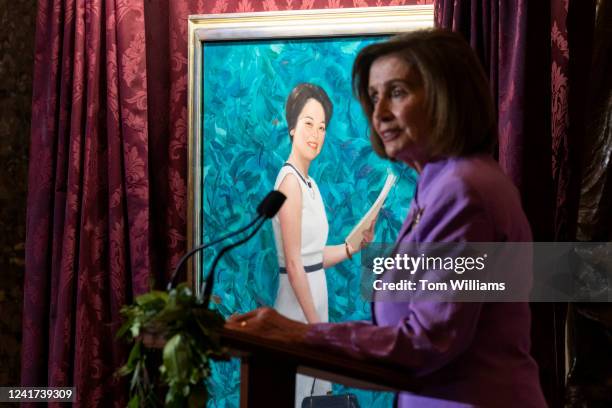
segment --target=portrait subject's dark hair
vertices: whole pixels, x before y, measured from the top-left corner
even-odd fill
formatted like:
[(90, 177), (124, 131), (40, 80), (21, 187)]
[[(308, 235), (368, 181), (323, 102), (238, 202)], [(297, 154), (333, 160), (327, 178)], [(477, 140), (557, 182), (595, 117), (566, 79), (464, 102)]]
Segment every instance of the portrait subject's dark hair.
[(426, 29), (395, 36), (387, 41), (370, 45), (361, 50), (354, 63), (352, 72), (353, 90), (360, 102), (367, 116), (370, 127), (370, 137), (373, 148), (381, 157), (387, 157), (381, 140), (372, 127), (372, 116), (374, 107), (370, 99), (368, 90), (370, 69), (375, 60), (381, 57), (393, 55), (403, 60), (419, 72), (424, 89), (427, 120), (432, 133), (427, 137), (428, 143), (427, 149), (431, 157), (447, 156), (460, 156), (483, 152), (491, 153), (497, 141), (497, 125), (496, 114), (486, 76), (476, 55), (469, 45), (459, 34), (439, 29)]
[(333, 112), (333, 107), (332, 103), (324, 89), (317, 85), (310, 83), (301, 83), (293, 88), (287, 99), (285, 107), (285, 114), (289, 132), (290, 131), (295, 128), (299, 115), (309, 99), (313, 99), (319, 102), (322, 106), (324, 110), (326, 128), (330, 120)]

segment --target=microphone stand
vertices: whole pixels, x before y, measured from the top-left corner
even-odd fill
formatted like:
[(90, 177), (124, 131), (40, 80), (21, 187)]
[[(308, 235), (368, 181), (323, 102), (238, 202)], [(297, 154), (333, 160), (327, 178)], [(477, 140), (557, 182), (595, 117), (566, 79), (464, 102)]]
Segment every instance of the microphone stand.
[(238, 246), (243, 244), (252, 238), (262, 226), (266, 220), (264, 217), (255, 228), (248, 236), (241, 240), (222, 248), (215, 258), (213, 262), (210, 270), (208, 275), (206, 279), (203, 283), (200, 289), (200, 293), (202, 293), (200, 300), (203, 300), (205, 309), (208, 309), (210, 302), (212, 291), (214, 284), (215, 269), (221, 257), (226, 253), (232, 249)]
[(194, 254), (199, 251), (205, 249), (226, 239), (239, 234), (251, 227), (259, 220), (264, 216), (260, 214), (252, 220), (249, 224), (236, 231), (231, 232), (211, 242), (197, 246), (185, 254), (179, 261), (172, 274), (167, 286), (167, 291), (171, 290), (174, 286), (176, 277), (178, 274), (181, 268), (188, 258), (189, 258)]
[(259, 221), (259, 223), (251, 233), (245, 238), (235, 243), (222, 248), (214, 260), (209, 274), (200, 289), (201, 294), (203, 290), (205, 294), (197, 299), (201, 301), (204, 299), (207, 310), (214, 283), (214, 272), (221, 256), (233, 248), (246, 242), (254, 236), (257, 231), (261, 228), (266, 219), (272, 218), (279, 210), (286, 199), (286, 196), (280, 192), (274, 190), (267, 194), (257, 207), (258, 216), (247, 225), (236, 231), (227, 234), (209, 243), (201, 245), (191, 250), (180, 259), (167, 285), (168, 292), (173, 288), (175, 279), (184, 263), (194, 254), (208, 247), (228, 238), (241, 233), (250, 228)]

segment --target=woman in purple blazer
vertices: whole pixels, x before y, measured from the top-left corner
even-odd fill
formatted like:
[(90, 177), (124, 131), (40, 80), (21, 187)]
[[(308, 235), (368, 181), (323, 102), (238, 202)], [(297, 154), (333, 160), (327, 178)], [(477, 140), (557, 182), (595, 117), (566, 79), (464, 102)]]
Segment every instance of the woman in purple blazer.
[[(485, 75), (473, 51), (459, 35), (441, 30), (422, 30), (399, 36), (364, 48), (357, 57), (353, 69), (353, 86), (371, 125), (371, 139), (374, 150), (383, 157), (406, 163), (420, 173), (417, 189), (407, 217), (397, 239), (398, 252), (407, 243), (515, 242), (532, 241), (531, 233), (516, 189), (491, 156), (497, 137), (496, 117)], [(226, 327), (252, 332), (277, 340), (326, 348), (358, 358), (401, 364), (409, 374), (426, 379), (425, 387), (417, 394), (403, 392), (395, 399), (398, 407), (546, 407), (539, 383), (537, 365), (530, 355), (530, 311), (527, 303), (509, 303), (422, 301), (386, 302), (375, 298), (373, 304), (373, 321), (307, 325), (284, 318), (271, 309), (263, 308), (232, 319)]]

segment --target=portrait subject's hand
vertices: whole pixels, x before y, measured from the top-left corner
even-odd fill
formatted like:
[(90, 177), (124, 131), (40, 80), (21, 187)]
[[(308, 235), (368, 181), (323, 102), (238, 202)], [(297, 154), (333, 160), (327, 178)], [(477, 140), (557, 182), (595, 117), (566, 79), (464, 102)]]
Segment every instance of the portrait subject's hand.
[(375, 226), (377, 221), (377, 216), (372, 222), (370, 226), (363, 234), (363, 238), (361, 244), (361, 249), (362, 249), (371, 243), (374, 237)]
[(362, 240), (359, 248), (353, 248), (349, 243), (348, 245), (350, 253), (353, 255), (369, 245), (373, 241), (374, 237), (375, 226), (377, 221), (377, 216), (371, 223), (369, 228), (362, 233)]
[(294, 344), (303, 342), (309, 325), (289, 319), (281, 315), (275, 310), (268, 307), (263, 307), (241, 315), (232, 315), (225, 324), (226, 329), (234, 330), (256, 335), (268, 339), (281, 342)]

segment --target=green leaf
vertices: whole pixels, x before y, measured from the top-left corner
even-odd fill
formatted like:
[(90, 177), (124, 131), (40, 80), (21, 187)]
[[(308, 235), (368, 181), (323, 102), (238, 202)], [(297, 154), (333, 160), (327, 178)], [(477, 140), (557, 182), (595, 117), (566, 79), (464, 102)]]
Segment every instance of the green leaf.
[(139, 408), (140, 406), (140, 400), (138, 394), (136, 394), (132, 396), (132, 397), (129, 401), (127, 407), (130, 408)]
[(168, 301), (168, 295), (166, 292), (158, 291), (151, 291), (136, 297), (135, 301), (137, 305), (144, 306), (153, 304), (155, 305), (159, 303), (164, 304)]
[(128, 365), (126, 364), (122, 366), (117, 370), (117, 375), (121, 376), (125, 376), (133, 372), (133, 368), (128, 367)]
[[(122, 308), (121, 313), (126, 320), (117, 333), (117, 337), (128, 337), (128, 332), (135, 340), (125, 365), (118, 370), (118, 374), (125, 375), (132, 373), (130, 384), (130, 400), (127, 407), (148, 407), (158, 406), (162, 403), (156, 400), (152, 384), (165, 384), (168, 388), (165, 401), (167, 407), (204, 406), (207, 396), (204, 382), (210, 375), (210, 358), (226, 358), (226, 351), (220, 348), (217, 330), (223, 326), (224, 320), (219, 311), (211, 311), (204, 307), (188, 285), (183, 283), (168, 293), (156, 291), (151, 291), (136, 298), (134, 304)], [(147, 348), (138, 337), (143, 331), (169, 338), (163, 350)], [(155, 370), (148, 370), (146, 361), (156, 361), (154, 355), (162, 353), (162, 365)]]
[(141, 359), (142, 355), (141, 348), (141, 344), (140, 342), (136, 342), (132, 348), (129, 355), (127, 365), (131, 367), (134, 367), (137, 361)]
[(125, 337), (126, 333), (130, 330), (133, 323), (134, 322), (130, 319), (129, 319), (120, 327), (115, 336), (115, 339), (119, 339)]
[(166, 370), (165, 374), (169, 378), (175, 379), (174, 381), (183, 383), (187, 381), (188, 377), (188, 372), (187, 368), (192, 364), (190, 363), (191, 355), (190, 350), (184, 335), (179, 333), (173, 336), (166, 344), (163, 350), (163, 364)]
[(130, 330), (133, 338), (134, 338), (138, 337), (140, 333), (140, 329), (141, 325), (140, 321), (136, 321), (131, 325)]
[(141, 360), (141, 344), (137, 341), (133, 346), (131, 350), (129, 355), (128, 360), (125, 365), (121, 367), (118, 371), (118, 375), (124, 376), (134, 371), (138, 362)]
[(143, 366), (140, 362), (138, 363), (137, 363), (134, 369), (134, 371), (130, 384), (130, 390), (132, 391), (137, 389), (141, 382), (141, 372), (143, 368)]

